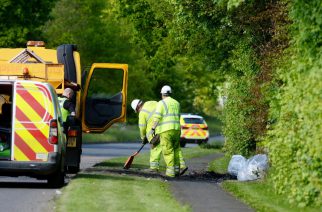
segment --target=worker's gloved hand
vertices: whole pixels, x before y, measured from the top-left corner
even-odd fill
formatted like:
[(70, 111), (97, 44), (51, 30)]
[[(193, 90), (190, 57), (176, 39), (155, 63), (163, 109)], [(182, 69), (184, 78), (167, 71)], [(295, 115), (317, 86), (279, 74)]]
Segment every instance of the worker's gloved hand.
[(144, 144), (148, 143), (148, 140), (145, 136), (143, 140), (142, 139), (142, 144)]
[(151, 133), (154, 138), (155, 134), (155, 129), (153, 128), (152, 127), (151, 132)]

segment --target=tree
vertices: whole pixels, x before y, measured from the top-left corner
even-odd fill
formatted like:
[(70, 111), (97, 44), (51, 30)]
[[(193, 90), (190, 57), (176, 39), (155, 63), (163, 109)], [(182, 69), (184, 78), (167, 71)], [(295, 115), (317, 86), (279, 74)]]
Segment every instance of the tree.
[[(59, 45), (66, 43), (71, 43), (76, 44), (81, 55), (81, 59), (82, 67), (86, 68), (94, 62), (121, 63), (129, 64), (128, 97), (130, 101), (135, 98), (150, 99), (154, 96), (152, 88), (152, 82), (146, 77), (149, 73), (147, 63), (139, 46), (132, 42), (133, 26), (124, 17), (120, 17), (118, 12), (119, 8), (116, 0), (111, 0), (107, 1), (103, 0), (60, 0), (55, 6), (51, 14), (52, 19), (48, 21), (44, 27), (46, 38), (49, 46), (54, 48)], [(130, 117), (133, 116), (132, 110), (129, 110)]]
[(28, 40), (43, 40), (43, 35), (41, 30), (41, 26), (48, 20), (50, 11), (54, 5), (55, 1), (47, 0), (35, 0), (31, 1), (15, 0), (0, 0), (0, 26), (1, 30), (0, 35), (0, 47), (25, 47)]

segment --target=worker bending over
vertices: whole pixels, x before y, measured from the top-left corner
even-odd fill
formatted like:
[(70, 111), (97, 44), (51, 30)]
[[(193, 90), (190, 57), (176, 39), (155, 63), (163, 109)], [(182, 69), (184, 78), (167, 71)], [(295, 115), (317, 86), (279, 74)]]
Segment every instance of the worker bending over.
[[(140, 99), (136, 99), (132, 101), (131, 106), (136, 113), (138, 113), (139, 117), (138, 125), (140, 130), (140, 136), (142, 140), (142, 144), (143, 143), (151, 142), (153, 137), (152, 133), (147, 133), (151, 131), (153, 122), (153, 118), (152, 117), (156, 107), (157, 103), (156, 101), (150, 101), (144, 102)], [(154, 142), (156, 143), (151, 143), (150, 160), (150, 170), (154, 172), (156, 172), (159, 170), (159, 166), (161, 153), (161, 146), (159, 145), (159, 141)]]

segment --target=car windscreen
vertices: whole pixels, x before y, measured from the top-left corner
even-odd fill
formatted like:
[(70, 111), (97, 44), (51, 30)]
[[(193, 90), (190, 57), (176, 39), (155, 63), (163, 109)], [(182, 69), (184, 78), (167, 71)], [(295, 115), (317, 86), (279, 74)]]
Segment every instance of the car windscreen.
[(184, 118), (184, 122), (187, 124), (203, 124), (204, 122), (202, 118)]

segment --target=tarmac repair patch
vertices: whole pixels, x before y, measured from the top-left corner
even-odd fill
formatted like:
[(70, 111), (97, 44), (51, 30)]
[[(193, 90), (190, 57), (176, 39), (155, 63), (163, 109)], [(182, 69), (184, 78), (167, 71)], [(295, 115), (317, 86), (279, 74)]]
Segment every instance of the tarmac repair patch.
[(90, 167), (82, 172), (86, 173), (109, 174), (107, 173), (125, 175), (133, 176), (149, 178), (158, 178), (167, 180), (186, 181), (203, 181), (219, 183), (225, 180), (235, 179), (235, 178), (228, 174), (221, 174), (213, 172), (203, 171), (195, 171), (193, 170), (189, 171), (188, 169), (187, 173), (179, 177), (170, 178), (170, 177), (165, 176), (163, 172), (150, 172), (149, 170), (143, 169), (119, 169), (102, 167)]

